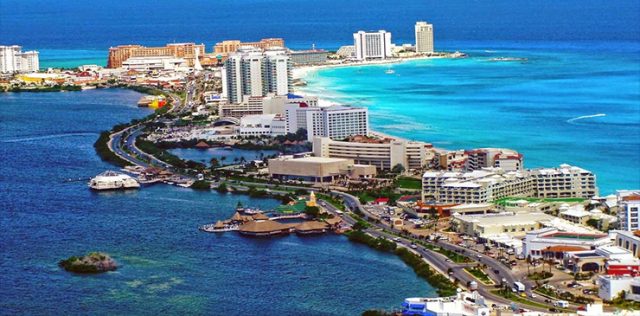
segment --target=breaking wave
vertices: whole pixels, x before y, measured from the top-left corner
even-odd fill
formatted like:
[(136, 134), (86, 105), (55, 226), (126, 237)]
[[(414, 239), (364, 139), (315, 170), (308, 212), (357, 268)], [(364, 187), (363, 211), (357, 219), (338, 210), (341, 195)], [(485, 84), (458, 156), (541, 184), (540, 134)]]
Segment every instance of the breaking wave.
[(67, 137), (82, 136), (90, 136), (99, 135), (96, 133), (84, 132), (80, 132), (78, 133), (69, 133), (49, 135), (29, 137), (10, 139), (4, 140), (0, 140), (0, 142), (5, 143), (9, 143), (26, 142), (42, 140), (50, 139)]
[(607, 115), (603, 113), (598, 113), (600, 114), (596, 114), (590, 115), (580, 116), (567, 120), (567, 123), (573, 123), (579, 120), (580, 120), (597, 117), (603, 117)]

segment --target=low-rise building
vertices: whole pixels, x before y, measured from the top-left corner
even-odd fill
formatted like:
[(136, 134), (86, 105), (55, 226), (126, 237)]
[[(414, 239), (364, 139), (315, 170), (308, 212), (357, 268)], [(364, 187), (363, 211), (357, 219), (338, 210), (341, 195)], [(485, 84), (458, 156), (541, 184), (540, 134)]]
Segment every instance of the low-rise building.
[(286, 129), (284, 117), (277, 114), (262, 114), (260, 115), (249, 115), (243, 116), (240, 120), (240, 124), (237, 129), (237, 134), (244, 137), (251, 136), (271, 136), (286, 135)]
[(546, 228), (527, 232), (523, 241), (523, 247), (522, 256), (524, 257), (553, 259), (562, 260), (566, 252), (574, 251), (591, 250), (597, 247), (611, 244), (611, 240), (607, 234), (592, 232), (584, 233), (586, 232), (561, 231), (556, 228)]
[(545, 224), (552, 220), (553, 216), (542, 213), (499, 213), (495, 214), (471, 215), (453, 215), (451, 223), (453, 228), (456, 232), (470, 236), (482, 238), (503, 234), (513, 237), (524, 237), (526, 233), (532, 231), (545, 227)]
[(310, 65), (314, 65), (323, 64), (327, 62), (328, 55), (328, 51), (320, 49), (313, 49), (311, 50), (303, 50), (293, 51), (293, 50), (289, 52), (291, 59), (293, 66)]
[(620, 276), (603, 275), (598, 277), (599, 290), (598, 295), (601, 299), (608, 301), (612, 301), (624, 292), (626, 300), (640, 301), (640, 277)]
[(620, 247), (609, 245), (604, 245), (593, 250), (571, 251), (564, 253), (563, 264), (565, 268), (570, 269), (573, 273), (588, 272), (603, 272), (609, 275), (637, 275), (640, 270), (640, 259), (634, 257), (630, 251)]
[(171, 56), (151, 56), (149, 57), (131, 57), (122, 63), (122, 68), (128, 70), (143, 71), (166, 70), (176, 70), (183, 69), (187, 68), (187, 64), (184, 58), (178, 58)]
[(629, 250), (636, 257), (640, 258), (640, 231), (631, 232), (627, 231), (618, 230), (610, 232), (615, 236), (614, 244), (625, 249)]
[(354, 164), (354, 160), (338, 158), (314, 157), (307, 157), (295, 158), (292, 156), (284, 156), (268, 160), (268, 168), (270, 176), (274, 178), (286, 180), (300, 180), (310, 182), (331, 182), (338, 179), (346, 177), (359, 178), (369, 178), (375, 176), (376, 169), (371, 166)]
[(427, 143), (386, 138), (377, 138), (362, 136), (349, 137), (346, 141), (334, 140), (328, 137), (315, 137), (313, 140), (313, 151), (315, 156), (322, 157), (353, 159), (357, 164), (372, 165), (381, 170), (390, 170), (395, 166), (399, 164), (407, 170), (415, 169), (420, 169), (427, 163), (428, 157), (427, 151), (431, 146)]

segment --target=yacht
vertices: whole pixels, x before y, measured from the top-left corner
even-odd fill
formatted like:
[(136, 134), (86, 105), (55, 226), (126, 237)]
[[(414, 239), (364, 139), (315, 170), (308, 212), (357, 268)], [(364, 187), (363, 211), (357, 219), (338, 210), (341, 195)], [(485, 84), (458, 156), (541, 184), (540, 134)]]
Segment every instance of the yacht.
[(140, 184), (133, 178), (131, 176), (113, 171), (106, 171), (89, 180), (91, 181), (88, 184), (91, 189), (96, 190), (107, 190), (130, 189), (136, 189), (140, 187)]

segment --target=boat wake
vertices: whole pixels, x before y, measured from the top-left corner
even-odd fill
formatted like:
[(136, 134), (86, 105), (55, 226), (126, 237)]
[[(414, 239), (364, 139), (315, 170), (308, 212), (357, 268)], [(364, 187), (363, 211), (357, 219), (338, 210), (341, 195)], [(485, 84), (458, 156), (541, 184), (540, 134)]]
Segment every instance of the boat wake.
[(0, 140), (0, 142), (4, 143), (8, 143), (27, 142), (43, 140), (59, 138), (67, 137), (84, 136), (93, 136), (98, 135), (97, 133), (85, 132), (80, 132), (76, 133), (69, 133), (59, 134), (40, 136), (30, 137), (18, 138), (14, 139)]
[(568, 123), (573, 123), (577, 121), (585, 119), (599, 117), (603, 117), (607, 115), (603, 113), (597, 113), (599, 114), (588, 115), (572, 118), (566, 121)]

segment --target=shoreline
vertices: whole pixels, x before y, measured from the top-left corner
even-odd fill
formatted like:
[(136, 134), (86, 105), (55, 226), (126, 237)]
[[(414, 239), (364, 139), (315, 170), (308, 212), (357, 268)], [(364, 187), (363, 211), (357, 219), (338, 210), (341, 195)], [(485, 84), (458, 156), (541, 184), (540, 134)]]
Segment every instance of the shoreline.
[(441, 56), (425, 56), (403, 57), (378, 60), (374, 60), (358, 62), (348, 62), (330, 63), (319, 65), (310, 65), (295, 67), (293, 68), (292, 75), (293, 79), (303, 79), (311, 73), (315, 72), (322, 69), (327, 69), (349, 67), (357, 67), (381, 65), (396, 64), (412, 61), (435, 59), (456, 59), (456, 57), (452, 57), (452, 53), (444, 53), (447, 55)]

